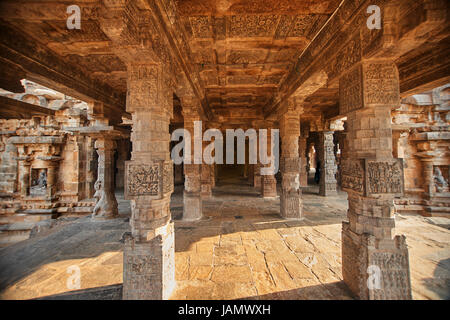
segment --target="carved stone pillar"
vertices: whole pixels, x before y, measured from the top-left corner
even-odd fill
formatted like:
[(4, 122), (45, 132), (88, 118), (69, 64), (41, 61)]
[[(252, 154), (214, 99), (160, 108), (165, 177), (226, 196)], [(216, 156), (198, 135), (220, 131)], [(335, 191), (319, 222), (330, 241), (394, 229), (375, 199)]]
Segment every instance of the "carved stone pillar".
[(288, 219), (299, 219), (302, 215), (302, 205), (301, 192), (299, 178), (301, 165), (300, 164), (299, 149), (300, 121), (298, 111), (292, 106), (293, 110), (289, 110), (281, 116), (279, 120), (280, 126), (281, 148), (282, 146), (280, 166), (282, 178), (282, 184), (280, 200), (281, 216)]
[[(275, 173), (271, 174), (261, 174), (261, 168), (269, 168), (271, 165), (271, 161), (267, 164), (260, 164), (258, 171), (260, 179), (261, 189), (261, 193), (263, 198), (272, 198), (277, 196), (277, 182), (275, 177)], [(269, 122), (264, 122), (260, 128), (267, 128), (267, 155), (270, 157), (274, 156), (271, 148), (272, 144), (271, 131), (273, 127), (273, 124)]]
[[(210, 198), (212, 194), (213, 183), (214, 179), (213, 164), (207, 164), (202, 161), (201, 168), (201, 196), (206, 199)], [(214, 141), (203, 141), (203, 151), (209, 145), (214, 145)], [(214, 128), (214, 124), (208, 124), (205, 126), (208, 130), (210, 128)]]
[(320, 164), (321, 165), (320, 170), (321, 171), (320, 178), (319, 194), (322, 196), (336, 195), (336, 183), (337, 185), (336, 177), (336, 173), (337, 167), (334, 152), (333, 131), (329, 131), (325, 132), (319, 132), (319, 146), (318, 150), (319, 154)]
[(94, 208), (92, 218), (113, 218), (118, 216), (118, 204), (114, 192), (114, 155), (116, 147), (116, 142), (106, 136), (96, 138), (95, 147), (98, 154), (98, 163), (97, 180), (95, 184), (95, 192), (94, 197), (96, 200), (96, 204)]
[(210, 198), (212, 194), (211, 175), (211, 165), (205, 164), (201, 164), (201, 194), (202, 198)]
[(52, 161), (48, 164), (47, 169), (47, 183), (46, 194), (47, 198), (51, 199), (55, 196), (56, 190), (56, 185), (58, 176), (59, 164), (57, 161)]
[(170, 159), (169, 143), (170, 139), (169, 124), (173, 109), (173, 93), (171, 89), (170, 80), (162, 65), (149, 63), (143, 64), (131, 62), (128, 66), (128, 84), (127, 111), (132, 114), (132, 129), (131, 140), (133, 145), (131, 160), (126, 162), (125, 179), (125, 197), (131, 200), (132, 216), (130, 220), (131, 228), (131, 234), (125, 234), (123, 299), (168, 299), (175, 285), (174, 248), (174, 229), (170, 211), (170, 196), (173, 191), (173, 163)]
[(342, 131), (338, 132), (338, 134), (337, 138), (339, 146), (340, 152), (340, 157), (338, 163), (338, 177), (337, 181), (339, 186), (342, 187), (342, 160), (346, 158), (348, 158), (346, 154), (347, 150), (345, 149), (347, 149), (346, 145), (347, 145), (346, 141), (347, 137), (346, 138), (347, 132), (347, 125), (345, 120), (344, 125), (344, 131)]
[(214, 163), (210, 165), (211, 174), (210, 175), (211, 182), (211, 186), (213, 189), (216, 185), (216, 164)]
[(257, 163), (253, 165), (254, 170), (253, 171), (253, 186), (257, 189), (261, 189), (261, 182), (262, 180), (260, 172), (261, 166), (261, 164), (259, 163)]
[(248, 178), (247, 176), (248, 181), (252, 186), (254, 182), (254, 166), (255, 168), (254, 164), (249, 164), (248, 169)]
[(298, 142), (299, 147), (300, 169), (299, 178), (300, 186), (302, 187), (306, 187), (308, 186), (308, 182), (307, 161), (307, 136), (302, 135), (299, 137)]
[(174, 165), (174, 181), (176, 185), (184, 183), (183, 174), (183, 166), (182, 164), (180, 165)]
[[(202, 170), (202, 159), (196, 159), (195, 151), (195, 141), (194, 122), (201, 120), (197, 109), (198, 103), (194, 97), (183, 97), (181, 100), (184, 119), (184, 129), (190, 132), (191, 138), (191, 164), (184, 164), (185, 183), (185, 187), (183, 195), (183, 220), (193, 221), (202, 219), (202, 198), (201, 200), (202, 182), (201, 178)], [(197, 147), (202, 148), (202, 141)], [(201, 133), (202, 127), (200, 129), (199, 135)]]
[(391, 108), (398, 107), (400, 101), (398, 72), (395, 63), (388, 61), (369, 61), (359, 63), (345, 72), (340, 79), (340, 113), (347, 115), (348, 128), (346, 157), (342, 162), (342, 187), (348, 194), (349, 207), (347, 215), (349, 221), (343, 223), (342, 238), (342, 267), (344, 280), (350, 289), (361, 299), (411, 299), (411, 293), (408, 251), (404, 236), (394, 236), (395, 218), (394, 197), (403, 194), (403, 169), (401, 160), (392, 158)]
[(277, 183), (276, 179), (274, 175), (262, 175), (261, 178), (261, 193), (263, 198), (272, 198), (277, 196), (277, 192), (276, 187)]
[(19, 163), (19, 187), (20, 193), (22, 197), (25, 197), (29, 195), (30, 185), (30, 168), (31, 164), (29, 161), (29, 157), (27, 156), (20, 156), (18, 157)]
[(123, 188), (124, 186), (124, 179), (125, 161), (127, 161), (128, 154), (129, 150), (129, 140), (127, 139), (121, 139), (116, 142), (118, 146), (117, 150), (118, 154), (116, 166), (117, 170), (116, 179), (115, 178), (116, 185), (114, 185), (118, 188)]

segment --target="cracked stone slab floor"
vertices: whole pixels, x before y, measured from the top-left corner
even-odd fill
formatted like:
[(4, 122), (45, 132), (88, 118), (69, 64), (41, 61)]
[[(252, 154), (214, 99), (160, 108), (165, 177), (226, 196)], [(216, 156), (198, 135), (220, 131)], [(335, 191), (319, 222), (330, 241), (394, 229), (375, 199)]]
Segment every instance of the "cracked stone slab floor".
[[(346, 217), (347, 203), (346, 194), (341, 192), (335, 197), (319, 197), (317, 185), (303, 189), (304, 219), (300, 221), (287, 221), (279, 218), (279, 198), (261, 199), (258, 192), (243, 180), (230, 179), (221, 181), (214, 191), (213, 197), (203, 203), (204, 220), (196, 222), (186, 222), (179, 220), (182, 213), (182, 186), (177, 186), (172, 198), (171, 208), (176, 228), (176, 274), (177, 286), (171, 299), (353, 299), (342, 279), (341, 266), (341, 223)], [(120, 219), (92, 222), (88, 216), (62, 225), (28, 240), (0, 249), (0, 299), (120, 299), (123, 267), (122, 234), (129, 229), (128, 219), (130, 212), (129, 204), (119, 193)], [(397, 215), (397, 232), (406, 235), (409, 249), (413, 295), (413, 299), (450, 299), (450, 231), (438, 225), (432, 218)], [(72, 274), (70, 267), (75, 265), (79, 268), (81, 276), (80, 289), (68, 289), (67, 284)]]

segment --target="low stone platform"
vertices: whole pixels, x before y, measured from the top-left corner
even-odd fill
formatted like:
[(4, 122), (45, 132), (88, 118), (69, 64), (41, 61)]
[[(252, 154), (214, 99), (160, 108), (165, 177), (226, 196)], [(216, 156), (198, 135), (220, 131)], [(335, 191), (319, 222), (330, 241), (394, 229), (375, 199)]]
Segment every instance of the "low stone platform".
[[(286, 221), (279, 217), (279, 199), (260, 199), (258, 192), (243, 180), (233, 180), (219, 181), (213, 193), (213, 197), (203, 202), (204, 220), (197, 222), (186, 222), (176, 219), (176, 273), (177, 287), (171, 299), (352, 299), (341, 275), (341, 221), (345, 219), (347, 206), (346, 194), (339, 191), (337, 197), (318, 197), (318, 186), (303, 189), (304, 209), (304, 219), (300, 221)], [(93, 221), (86, 217), (55, 228), (46, 233), (0, 250), (0, 298), (7, 299), (119, 299), (121, 295), (123, 247), (121, 240), (122, 234), (129, 229), (128, 217), (130, 212), (128, 203), (118, 195), (121, 218), (105, 221)], [(411, 276), (414, 299), (450, 299), (450, 231), (442, 226), (449, 226), (443, 220), (435, 221), (419, 216), (397, 215), (398, 232), (406, 235), (410, 254)], [(173, 216), (179, 218), (182, 212), (182, 189), (178, 186), (172, 197), (171, 207)], [(67, 289), (67, 281), (71, 275), (69, 267), (77, 265), (81, 273), (81, 285), (79, 289)]]

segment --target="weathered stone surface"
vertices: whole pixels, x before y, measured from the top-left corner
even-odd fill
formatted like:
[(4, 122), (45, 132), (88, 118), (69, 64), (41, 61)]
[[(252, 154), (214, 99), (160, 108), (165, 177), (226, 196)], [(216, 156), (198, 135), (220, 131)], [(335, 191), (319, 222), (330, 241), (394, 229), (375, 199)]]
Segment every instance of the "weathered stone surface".
[[(0, 62), (0, 151), (0, 244), (25, 239), (36, 221), (63, 216), (91, 214), (96, 218), (117, 218), (118, 211), (114, 188), (124, 188), (125, 197), (131, 201), (130, 232), (125, 242), (123, 298), (168, 299), (175, 282), (175, 246), (172, 215), (196, 230), (196, 238), (215, 233), (208, 243), (201, 241), (185, 251), (197, 253), (176, 260), (190, 265), (176, 273), (191, 283), (181, 287), (182, 296), (191, 297), (190, 290), (202, 297), (226, 298), (245, 297), (308, 298), (308, 293), (320, 298), (347, 297), (339, 284), (322, 287), (327, 282), (343, 280), (357, 297), (367, 299), (412, 298), (406, 240), (395, 232), (396, 211), (446, 217), (450, 213), (448, 84), (449, 78), (449, 4), (443, 0), (354, 1), (350, 0), (252, 1), (243, 0), (91, 1), (80, 2), (81, 30), (70, 28), (65, 4), (60, 1), (32, 2), (2, 1), (0, 5)], [(193, 138), (207, 129), (281, 129), (280, 173), (261, 174), (270, 164), (263, 160), (228, 167), (202, 162), (198, 155), (174, 167), (170, 158), (171, 132), (184, 127)], [(289, 232), (299, 221), (283, 220), (281, 230), (272, 219), (273, 229), (257, 224), (233, 223), (234, 219), (248, 220), (248, 211), (297, 219), (307, 216), (309, 208), (302, 208), (303, 188), (308, 192), (308, 173), (315, 170), (320, 195), (339, 197), (338, 182), (348, 195), (348, 220), (342, 228), (342, 271), (335, 260), (341, 235), (313, 223), (324, 221), (312, 216), (309, 228)], [(256, 190), (246, 190), (261, 202), (215, 204), (217, 177), (235, 169), (240, 175), (239, 184), (252, 183)], [(175, 181), (181, 184), (184, 169), (184, 195), (171, 213), (171, 196)], [(367, 269), (381, 271), (381, 289), (367, 287)], [(326, 222), (336, 208), (316, 203)], [(325, 247), (325, 236), (334, 243), (314, 262), (312, 253)], [(380, 26), (370, 27), (377, 15), (369, 16), (370, 8), (380, 8)], [(199, 132), (194, 132), (194, 120), (204, 123)], [(203, 151), (207, 141), (191, 142)], [(220, 226), (207, 218), (220, 216)], [(280, 182), (280, 203), (277, 199), (277, 178)], [(309, 286), (311, 290), (297, 290), (299, 286)], [(193, 236), (180, 231), (182, 239)], [(241, 198), (239, 186), (233, 195)], [(271, 150), (268, 157), (278, 156)]]

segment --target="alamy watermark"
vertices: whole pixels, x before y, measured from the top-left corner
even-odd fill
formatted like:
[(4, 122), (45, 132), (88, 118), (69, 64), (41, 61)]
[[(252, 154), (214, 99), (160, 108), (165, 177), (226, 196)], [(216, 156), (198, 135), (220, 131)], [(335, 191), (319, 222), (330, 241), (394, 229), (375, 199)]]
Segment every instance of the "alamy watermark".
[(66, 13), (70, 15), (67, 19), (66, 22), (67, 29), (71, 30), (75, 29), (80, 30), (81, 28), (81, 11), (79, 6), (77, 5), (71, 5), (67, 7)]
[[(259, 129), (258, 132), (254, 129), (249, 129), (245, 131), (241, 129), (227, 129), (226, 132), (225, 142), (226, 164), (235, 164), (235, 140), (237, 141), (236, 156), (237, 164), (246, 164), (246, 151), (245, 144), (248, 137), (248, 164), (255, 164), (259, 163), (263, 165), (260, 171), (261, 175), (273, 175), (277, 173), (279, 168), (279, 129), (270, 129), (270, 149), (268, 150), (268, 129)], [(200, 164), (204, 163), (209, 164), (224, 164), (224, 138), (222, 132), (217, 129), (208, 129), (202, 135), (202, 121), (194, 121), (194, 138), (188, 130), (183, 128), (177, 129), (172, 133), (171, 141), (178, 141), (182, 138), (181, 142), (174, 146), (171, 152), (171, 158), (175, 164)], [(210, 143), (203, 150), (202, 146), (204, 141)], [(193, 141), (194, 150), (192, 150), (192, 137)]]
[(366, 23), (367, 27), (371, 30), (376, 29), (381, 29), (381, 10), (379, 6), (375, 5), (368, 6), (366, 13), (371, 14), (368, 18)]
[(81, 271), (78, 265), (72, 265), (68, 267), (67, 268), (66, 273), (70, 275), (67, 279), (66, 284), (67, 289), (72, 290), (81, 289)]

